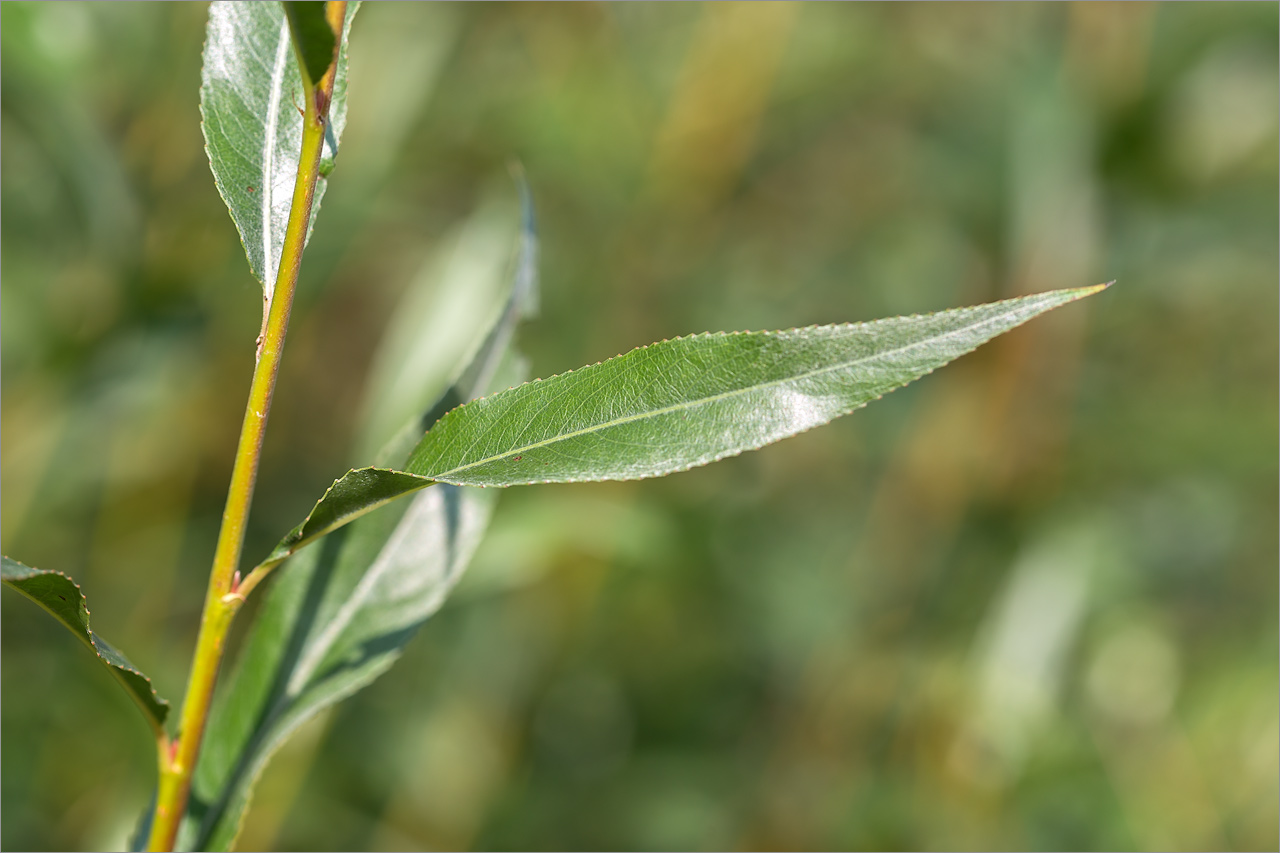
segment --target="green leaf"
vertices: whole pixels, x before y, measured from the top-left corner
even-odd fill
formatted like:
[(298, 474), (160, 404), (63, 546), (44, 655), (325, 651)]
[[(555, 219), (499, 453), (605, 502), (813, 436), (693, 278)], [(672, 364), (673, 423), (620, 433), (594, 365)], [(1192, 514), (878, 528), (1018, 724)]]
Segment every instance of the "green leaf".
[[(445, 413), (489, 388), (520, 322), (536, 313), (538, 300), (537, 271), (538, 243), (534, 213), (527, 185), (522, 178), (517, 181), (521, 199), (521, 229), (508, 290), (500, 311), (489, 323), (489, 332), (466, 353), (465, 368), (456, 371), (450, 386), (424, 414), (406, 423), (375, 461), (387, 464), (401, 464), (423, 433)], [(421, 478), (381, 466), (350, 471), (332, 485), (305, 520), (280, 541), (263, 563), (273, 565), (318, 538), (381, 505), (430, 484)], [(483, 208), (460, 241), (466, 257), (446, 265), (446, 272), (475, 282), (476, 255), (492, 251), (494, 231), (488, 208)], [(396, 381), (385, 382), (382, 396), (392, 398), (410, 395), (415, 382), (412, 373), (396, 373)], [(400, 316), (418, 316), (421, 324), (429, 327), (440, 314), (432, 311), (406, 311)], [(398, 365), (417, 364), (420, 375), (426, 367), (417, 358), (405, 358), (399, 347), (392, 347)], [(399, 337), (428, 342), (435, 336), (421, 329), (416, 333), (407, 328)], [(372, 412), (397, 412), (391, 401), (371, 404)], [(383, 418), (371, 418), (365, 429), (380, 433)]]
[[(239, 231), (252, 272), (262, 282), (266, 304), (272, 297), (297, 173), (302, 134), (302, 81), (283, 7), (279, 2), (232, 2), (211, 2), (203, 60), (200, 109), (206, 148), (217, 187)], [(345, 123), (347, 82), (347, 45), (350, 26), (359, 3), (349, 3), (345, 17), (321, 167), (322, 176), (330, 172)], [(308, 231), (308, 238), (327, 184), (323, 177), (317, 183)]]
[(831, 421), (905, 385), (1037, 315), (1100, 290), (1102, 286), (1050, 292), (927, 315), (772, 332), (702, 334), (657, 343), (583, 369), (527, 384), (462, 406), (443, 417), (412, 452), (406, 471), (438, 482), (501, 486), (536, 483), (639, 479), (665, 475), (755, 449)]
[(334, 60), (335, 37), (325, 18), (325, 3), (320, 0), (285, 0), (282, 4), (289, 23), (295, 45), (310, 80), (313, 84), (321, 79)]
[(255, 782), (273, 752), (306, 720), (370, 682), (391, 666), (420, 625), (438, 608), (460, 575), (486, 528), (496, 493), (455, 487), (429, 490), (411, 501), (382, 508), (326, 538), (323, 544), (294, 558), (271, 587), (233, 675), (227, 679), (215, 704), (193, 782), (192, 803), (179, 838), (180, 849), (226, 850), (234, 843)]
[[(235, 668), (219, 690), (193, 781), (192, 802), (179, 834), (179, 849), (226, 850), (234, 843), (256, 780), (275, 749), (306, 720), (372, 681), (397, 659), (404, 645), (439, 606), (458, 579), (483, 535), (497, 496), (493, 491), (447, 486), (369, 514), (324, 540), (324, 544), (294, 557), (271, 586)], [(400, 464), (428, 424), (463, 400), (518, 380), (523, 369), (510, 349), (515, 324), (532, 310), (536, 293), (536, 242), (526, 196), (525, 228), (519, 246), (514, 280), (486, 334), (479, 335), (454, 383), (425, 414), (417, 414), (381, 455)]]
[(168, 713), (169, 703), (157, 695), (148, 677), (130, 663), (124, 655), (92, 632), (89, 622), (89, 612), (85, 598), (77, 584), (62, 573), (32, 568), (5, 556), (0, 563), (0, 579), (7, 585), (33, 600), (60, 621), (91, 649), (134, 699), (154, 729), (160, 731)]
[[(441, 237), (418, 271), (385, 329), (367, 381), (356, 459), (380, 465), (376, 455), (396, 433), (460, 380), (460, 366), (470, 364), (473, 371), (492, 370), (493, 362), (473, 358), (483, 348), (494, 360), (503, 352), (517, 321), (536, 310), (535, 274), (537, 249), (536, 228), (527, 186), (519, 178), (520, 207), (516, 207), (507, 181), (488, 193), (463, 223)], [(504, 340), (490, 343), (476, 337), (476, 330), (490, 328)], [(422, 424), (412, 438), (415, 444), (427, 427)], [(402, 463), (403, 454), (393, 462)]]
[(834, 420), (926, 374), (1043, 312), (1102, 290), (1102, 285), (1040, 294), (933, 314), (775, 332), (711, 333), (660, 342), (573, 372), (519, 386), (451, 410), (422, 438), (403, 470), (374, 467), (352, 470), (335, 482), (307, 519), (284, 540), (272, 557), (291, 551), (396, 497), (438, 482), (482, 486), (634, 479), (666, 475), (754, 449)]

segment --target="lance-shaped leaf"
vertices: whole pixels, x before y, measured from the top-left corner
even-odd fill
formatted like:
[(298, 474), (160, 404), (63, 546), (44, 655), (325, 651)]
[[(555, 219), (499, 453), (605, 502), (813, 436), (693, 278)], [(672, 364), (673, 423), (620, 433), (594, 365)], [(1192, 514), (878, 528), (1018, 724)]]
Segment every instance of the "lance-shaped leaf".
[(35, 569), (5, 556), (0, 564), (0, 578), (4, 583), (31, 599), (49, 612), (91, 649), (136, 702), (155, 731), (161, 731), (169, 709), (169, 703), (157, 695), (149, 678), (129, 662), (126, 657), (91, 630), (86, 600), (79, 586), (67, 576), (59, 572)]
[(1041, 313), (1095, 292), (1102, 286), (1050, 292), (927, 315), (771, 332), (702, 334), (657, 343), (586, 368), (528, 384), (474, 402), (447, 414), (416, 447), (405, 470), (438, 482), (500, 486), (537, 483), (638, 479), (665, 475), (755, 449), (831, 421), (913, 381)]
[[(490, 389), (506, 355), (519, 322), (536, 314), (538, 303), (537, 272), (538, 244), (533, 206), (527, 185), (521, 176), (517, 181), (521, 202), (521, 228), (506, 297), (487, 334), (470, 350), (447, 390), (421, 416), (404, 425), (397, 436), (374, 459), (384, 465), (403, 463), (408, 453), (426, 430), (448, 411)], [(384, 504), (429, 484), (420, 477), (383, 467), (352, 470), (334, 483), (305, 519), (281, 540), (261, 566), (275, 565), (313, 540)], [(401, 382), (385, 384), (383, 396), (404, 393), (402, 388), (413, 384), (400, 375)], [(463, 243), (471, 251), (485, 252), (492, 244), (488, 238)], [(376, 432), (380, 422), (375, 417), (366, 427)], [(387, 405), (373, 404), (371, 411), (387, 411)], [(464, 261), (456, 266), (471, 269), (474, 263)], [(488, 219), (485, 210), (480, 215), (481, 225)]]
[[(272, 297), (296, 178), (302, 138), (302, 79), (284, 10), (280, 2), (233, 2), (221, 0), (210, 5), (203, 64), (200, 107), (207, 152), (217, 187), (238, 229), (252, 272), (262, 283), (267, 304)], [(338, 54), (334, 91), (330, 107), (321, 167), (321, 176), (329, 174), (346, 121), (347, 44), (351, 23), (359, 4), (348, 3)], [(322, 176), (316, 186), (308, 232), (314, 223), (327, 183)]]
[[(193, 781), (191, 806), (180, 830), (179, 849), (226, 850), (234, 843), (256, 780), (275, 749), (306, 720), (372, 681), (397, 659), (405, 643), (441, 604), (461, 574), (484, 533), (497, 495), (492, 491), (446, 486), (368, 515), (326, 539), (323, 545), (294, 557), (268, 593), (234, 671), (219, 690)], [(513, 278), (491, 316), (489, 330), (478, 335), (452, 386), (390, 442), (379, 457), (401, 464), (427, 425), (462, 401), (523, 379), (523, 364), (510, 350), (515, 325), (536, 306), (536, 239), (523, 185), (526, 207)]]
[(419, 626), (438, 608), (466, 565), (487, 524), (495, 492), (453, 487), (427, 490), (416, 498), (372, 513), (325, 539), (323, 545), (295, 556), (270, 589), (233, 675), (227, 680), (214, 707), (194, 778), (191, 803), (179, 835), (179, 849), (226, 850), (233, 844), (256, 781), (273, 752), (306, 720), (370, 682), (390, 667)]
[(423, 437), (402, 470), (372, 467), (350, 471), (330, 488), (303, 524), (280, 544), (273, 559), (397, 497), (438, 482), (482, 486), (634, 479), (662, 476), (751, 450), (824, 424), (924, 375), (1041, 313), (1100, 291), (1101, 286), (1049, 292), (933, 314), (775, 332), (710, 333), (660, 342), (585, 368), (513, 388), (451, 410)]

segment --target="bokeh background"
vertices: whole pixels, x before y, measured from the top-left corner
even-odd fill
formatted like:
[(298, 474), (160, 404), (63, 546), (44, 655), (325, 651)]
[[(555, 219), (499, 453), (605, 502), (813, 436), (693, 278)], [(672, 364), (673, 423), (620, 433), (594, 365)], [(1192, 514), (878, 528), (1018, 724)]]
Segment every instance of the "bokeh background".
[[(465, 582), (387, 676), (302, 731), (265, 774), (241, 842), (245, 849), (711, 849), (715, 848), (1276, 849), (1278, 840), (1277, 427), (1277, 5), (1271, 4), (365, 4), (353, 27), (348, 131), (305, 263), (246, 551), (262, 555), (349, 463), (366, 373), (398, 298), (519, 159), (539, 207), (544, 305), (522, 337), (536, 375), (548, 375), (680, 333), (870, 319), (1118, 279), (1112, 290), (1038, 320), (856, 415), (762, 451), (659, 481), (510, 489)], [(250, 372), (260, 296), (203, 156), (197, 104), (204, 4), (2, 4), (2, 528), (4, 553), (82, 582), (96, 628), (156, 678), (162, 694), (180, 701)], [(23, 598), (3, 593), (3, 848), (106, 849), (123, 843), (155, 782), (151, 738), (127, 697), (75, 640)]]

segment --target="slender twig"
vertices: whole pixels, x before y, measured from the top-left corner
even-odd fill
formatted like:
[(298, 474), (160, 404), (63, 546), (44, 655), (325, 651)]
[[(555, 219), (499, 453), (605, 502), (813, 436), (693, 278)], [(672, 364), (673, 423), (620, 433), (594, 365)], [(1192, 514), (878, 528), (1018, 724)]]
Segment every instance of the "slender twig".
[[(238, 570), (247, 520), (258, 470), (265, 428), (275, 387), (314, 196), (336, 67), (332, 64), (317, 86), (310, 81), (303, 66), (302, 76), (306, 103), (298, 172), (275, 285), (258, 354), (233, 469), (178, 733), (174, 739), (158, 738), (160, 774), (156, 805), (148, 849), (156, 851), (172, 850), (185, 808), (230, 624), (243, 601)], [(336, 34), (341, 35), (346, 2), (328, 2), (325, 15)]]

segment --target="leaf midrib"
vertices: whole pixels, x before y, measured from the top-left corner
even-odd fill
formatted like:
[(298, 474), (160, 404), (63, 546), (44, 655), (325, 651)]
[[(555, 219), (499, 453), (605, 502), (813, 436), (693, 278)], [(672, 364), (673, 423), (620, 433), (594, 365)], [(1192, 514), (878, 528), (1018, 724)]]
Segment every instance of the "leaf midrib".
[(270, 303), (274, 292), (275, 272), (272, 268), (272, 247), (273, 229), (272, 216), (274, 181), (274, 155), (278, 126), (280, 105), (282, 100), (284, 75), (290, 46), (287, 20), (282, 20), (275, 61), (271, 74), (272, 84), (265, 123), (262, 158), (263, 166), (263, 175), (261, 191), (262, 207), (262, 220), (263, 278), (266, 300)]

